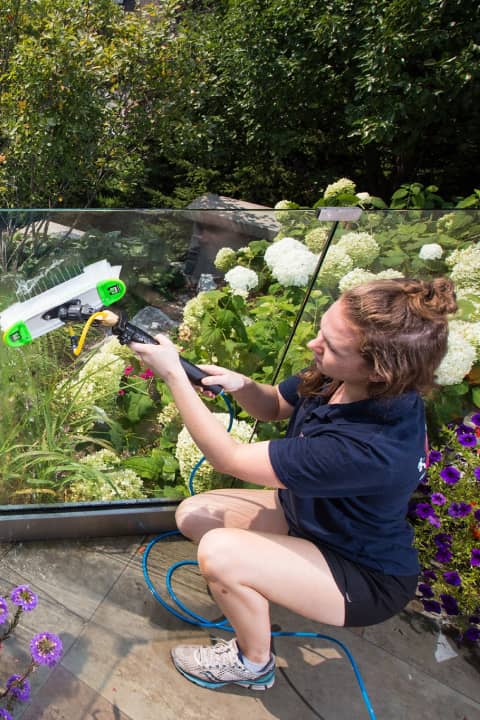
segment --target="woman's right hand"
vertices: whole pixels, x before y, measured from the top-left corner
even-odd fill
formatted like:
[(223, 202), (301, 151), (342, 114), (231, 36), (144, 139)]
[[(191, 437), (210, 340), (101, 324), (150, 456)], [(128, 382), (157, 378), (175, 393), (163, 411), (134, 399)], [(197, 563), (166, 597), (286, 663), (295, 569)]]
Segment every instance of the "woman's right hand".
[(202, 378), (202, 386), (208, 392), (208, 385), (221, 385), (226, 392), (233, 393), (244, 388), (249, 379), (246, 376), (228, 369), (216, 365), (200, 364), (197, 366), (205, 372), (208, 373), (207, 377)]

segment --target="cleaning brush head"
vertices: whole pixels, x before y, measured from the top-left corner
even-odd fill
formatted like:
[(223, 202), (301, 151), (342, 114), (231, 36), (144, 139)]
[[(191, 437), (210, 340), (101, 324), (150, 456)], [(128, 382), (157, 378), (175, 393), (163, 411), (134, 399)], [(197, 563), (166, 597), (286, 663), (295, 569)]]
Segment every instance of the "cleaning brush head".
[[(119, 278), (121, 266), (112, 266), (106, 259), (86, 266), (81, 272), (65, 280), (65, 271), (59, 266), (49, 268), (48, 274), (38, 276), (30, 281), (25, 281), (24, 296), (33, 293), (29, 298), (15, 303), (0, 313), (0, 326), (3, 331), (4, 342), (11, 347), (20, 347), (64, 324), (58, 316), (58, 309), (66, 304), (75, 302), (90, 306), (94, 312), (119, 300), (126, 292), (125, 284)], [(56, 278), (60, 279), (59, 283), (45, 290), (45, 285)], [(18, 296), (22, 297), (22, 287)]]

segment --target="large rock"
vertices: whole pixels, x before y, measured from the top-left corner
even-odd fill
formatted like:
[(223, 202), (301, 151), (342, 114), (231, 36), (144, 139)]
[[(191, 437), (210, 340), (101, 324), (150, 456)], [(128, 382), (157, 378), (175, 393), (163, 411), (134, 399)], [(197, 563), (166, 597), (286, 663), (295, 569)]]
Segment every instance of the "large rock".
[(221, 274), (214, 266), (214, 260), (219, 249), (228, 246), (236, 251), (255, 239), (272, 240), (279, 231), (279, 225), (275, 218), (273, 210), (268, 207), (210, 193), (206, 193), (191, 202), (181, 214), (193, 222), (193, 227), (189, 251), (185, 266), (185, 273), (197, 280), (201, 274), (212, 274), (220, 278)]

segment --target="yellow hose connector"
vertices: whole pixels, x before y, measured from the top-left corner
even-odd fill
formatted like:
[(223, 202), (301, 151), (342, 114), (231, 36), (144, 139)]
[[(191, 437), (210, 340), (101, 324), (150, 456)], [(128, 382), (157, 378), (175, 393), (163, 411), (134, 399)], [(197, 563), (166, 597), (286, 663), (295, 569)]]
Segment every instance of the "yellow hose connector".
[(107, 317), (107, 311), (98, 311), (100, 312), (93, 313), (88, 319), (84, 326), (81, 334), (79, 339), (77, 347), (73, 349), (73, 354), (78, 357), (82, 350), (89, 330), (94, 321), (99, 319), (103, 319)]

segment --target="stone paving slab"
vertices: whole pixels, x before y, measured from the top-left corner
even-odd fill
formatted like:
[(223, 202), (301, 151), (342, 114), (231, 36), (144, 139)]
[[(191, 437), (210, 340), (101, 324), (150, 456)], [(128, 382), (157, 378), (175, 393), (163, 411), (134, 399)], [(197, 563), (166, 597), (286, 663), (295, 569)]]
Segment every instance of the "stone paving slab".
[(22, 720), (133, 720), (118, 709), (116, 704), (110, 703), (84, 683), (62, 667), (58, 666), (53, 672), (22, 716)]
[(413, 668), (426, 673), (448, 687), (467, 696), (480, 704), (480, 654), (471, 647), (458, 648), (452, 639), (446, 639), (452, 651), (457, 653), (456, 657), (440, 662), (435, 659), (439, 633), (434, 623), (418, 613), (408, 610), (379, 625), (363, 628), (361, 634), (362, 638), (409, 664)]
[(12, 549), (2, 558), (2, 576), (8, 572), (10, 581), (16, 584), (27, 583), (45, 598), (52, 599), (86, 620), (91, 616), (129, 562), (133, 549), (131, 541), (123, 545), (127, 549), (117, 555), (113, 553), (114, 546), (110, 544), (108, 553), (103, 552), (104, 542), (99, 543), (99, 548), (93, 543), (70, 540), (66, 541), (32, 542), (15, 544)]

